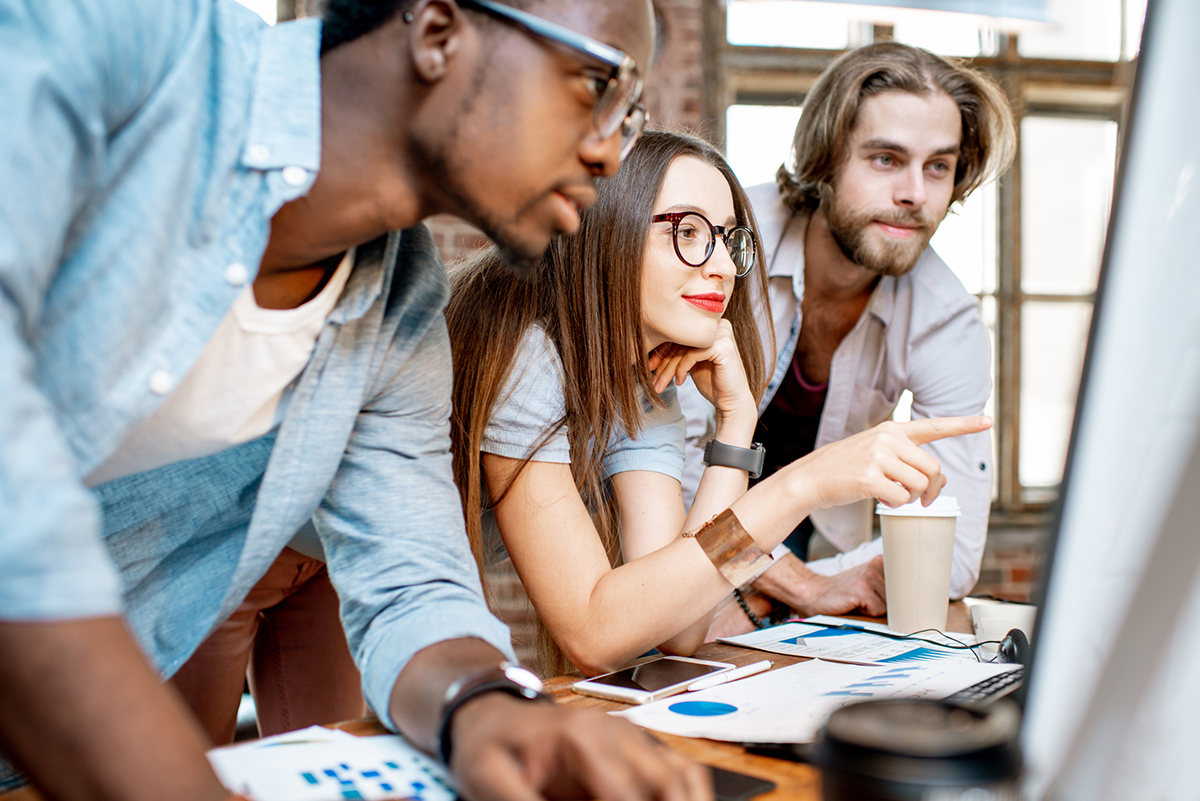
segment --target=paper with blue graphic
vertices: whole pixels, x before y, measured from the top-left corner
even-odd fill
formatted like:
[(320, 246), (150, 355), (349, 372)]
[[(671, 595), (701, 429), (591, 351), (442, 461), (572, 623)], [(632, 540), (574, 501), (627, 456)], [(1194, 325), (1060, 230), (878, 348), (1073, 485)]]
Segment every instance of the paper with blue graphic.
[[(975, 644), (974, 635), (955, 633), (949, 636), (936, 632), (924, 632), (918, 635), (919, 640), (898, 640), (879, 636), (871, 632), (892, 632), (881, 624), (831, 616), (814, 616), (803, 621), (784, 624), (734, 637), (720, 638), (719, 642), (775, 653), (859, 664), (902, 664), (940, 662), (978, 662), (973, 650), (942, 647), (936, 643), (948, 645)], [(840, 625), (854, 627), (847, 629), (829, 627)]]
[(998, 674), (1015, 669), (1017, 665), (952, 661), (882, 665), (861, 665), (811, 660), (705, 690), (671, 697), (615, 713), (640, 726), (665, 733), (727, 741), (795, 743), (811, 742), (833, 710), (872, 698), (942, 698)]
[(454, 801), (457, 797), (452, 781), (443, 767), (395, 735), (357, 737), (342, 731), (314, 726), (309, 728), (226, 748), (214, 749), (208, 753), (209, 760), (225, 787), (254, 801), (341, 801), (345, 799), (414, 799), (418, 801)]

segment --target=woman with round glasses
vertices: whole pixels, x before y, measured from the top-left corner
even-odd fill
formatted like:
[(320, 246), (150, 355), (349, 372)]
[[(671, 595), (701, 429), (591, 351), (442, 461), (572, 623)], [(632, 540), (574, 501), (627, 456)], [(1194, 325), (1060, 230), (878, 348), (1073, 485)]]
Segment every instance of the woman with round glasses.
[[(751, 441), (770, 356), (761, 352), (753, 320), (765, 295), (765, 275), (754, 267), (758, 245), (749, 203), (722, 155), (702, 140), (676, 133), (648, 132), (636, 143), (619, 175), (600, 184), (595, 205), (584, 213), (578, 233), (552, 241), (534, 281), (518, 279), (488, 250), (454, 269), (447, 318), (454, 354), (453, 463), (476, 556), (486, 566), (507, 550), (539, 617), (538, 669), (552, 675), (574, 666), (590, 676), (617, 667), (652, 648), (688, 655), (705, 640), (715, 606), (771, 563), (768, 555), (811, 509), (875, 496), (894, 504), (936, 495), (942, 484), (937, 464), (893, 423), (815, 452), (747, 491), (747, 480), (762, 460)], [(684, 421), (673, 388), (689, 374), (717, 410), (715, 437), (693, 507), (685, 516), (679, 482), (683, 464)], [(979, 424), (937, 421), (949, 434), (979, 429)]]

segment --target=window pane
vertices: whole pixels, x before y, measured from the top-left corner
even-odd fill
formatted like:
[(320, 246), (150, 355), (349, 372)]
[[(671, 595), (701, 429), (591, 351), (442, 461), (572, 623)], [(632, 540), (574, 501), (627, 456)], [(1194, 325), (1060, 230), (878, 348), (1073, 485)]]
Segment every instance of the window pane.
[(781, 164), (791, 161), (791, 149), (795, 128), (802, 110), (795, 106), (764, 106), (734, 105), (727, 108), (726, 125), (727, 158), (739, 181), (746, 187), (773, 181)]
[(963, 204), (956, 205), (943, 221), (931, 241), (932, 247), (950, 267), (964, 284), (968, 292), (975, 294), (994, 292), (997, 284), (997, 189), (994, 181), (974, 191)]
[(983, 18), (972, 15), (929, 11), (920, 12), (912, 11), (897, 16), (892, 37), (897, 41), (924, 48), (941, 55), (965, 57), (997, 55), (999, 49), (998, 31)]
[(1140, 50), (1140, 41), (1142, 36), (1145, 17), (1147, 9), (1147, 0), (1125, 0), (1126, 9), (1125, 24), (1125, 37), (1124, 56), (1125, 60), (1132, 60)]
[(852, 44), (849, 37), (852, 7), (834, 3), (804, 2), (797, 0), (774, 0), (770, 2), (745, 2), (735, 0), (729, 3), (727, 17), (727, 39), (732, 44), (839, 50), (844, 49)]
[(1116, 155), (1117, 124), (1109, 121), (1026, 116), (1021, 125), (1021, 260), (1022, 290), (1027, 293), (1048, 294), (1092, 293), (1096, 287), (1111, 199)]
[(237, 0), (243, 5), (259, 14), (266, 22), (272, 25), (276, 23), (277, 17), (277, 0)]
[(1074, 412), (1092, 307), (1090, 303), (1070, 302), (1025, 302), (1022, 309), (1021, 336), (1019, 462), (1019, 482), (1024, 486), (1053, 486), (1061, 481)]
[(1029, 29), (1018, 37), (1018, 52), (1024, 57), (1105, 61), (1117, 61), (1121, 55), (1122, 17), (1122, 0), (1046, 0), (1047, 15), (1052, 21), (1051, 25)]

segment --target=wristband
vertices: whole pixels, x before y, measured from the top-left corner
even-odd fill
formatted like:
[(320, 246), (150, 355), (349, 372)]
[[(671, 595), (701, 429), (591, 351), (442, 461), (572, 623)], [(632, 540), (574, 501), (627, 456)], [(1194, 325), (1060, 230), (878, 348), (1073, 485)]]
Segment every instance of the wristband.
[(745, 470), (749, 472), (749, 478), (754, 479), (759, 478), (762, 472), (765, 460), (765, 447), (760, 443), (753, 443), (750, 449), (729, 445), (712, 438), (706, 445), (704, 451), (704, 464), (712, 466), (722, 466)]
[(525, 700), (553, 703), (549, 696), (543, 693), (543, 682), (529, 670), (508, 662), (502, 662), (498, 666), (467, 674), (451, 684), (445, 694), (442, 714), (437, 737), (438, 755), (444, 764), (449, 766), (452, 744), (451, 731), (454, 714), (467, 702), (485, 693), (500, 692)]
[(763, 551), (743, 527), (732, 509), (727, 509), (693, 533), (684, 533), (684, 537), (694, 537), (712, 563), (733, 587), (739, 587), (758, 577), (772, 564), (771, 556)]

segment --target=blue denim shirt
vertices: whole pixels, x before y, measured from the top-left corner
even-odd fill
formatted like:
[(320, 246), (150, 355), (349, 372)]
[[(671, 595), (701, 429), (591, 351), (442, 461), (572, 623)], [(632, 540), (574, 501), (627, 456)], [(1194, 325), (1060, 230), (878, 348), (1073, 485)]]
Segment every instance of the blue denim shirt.
[(312, 518), (327, 556), (352, 652), (363, 674), (366, 699), (386, 721), (388, 694), (411, 654), (440, 639), (479, 636), (511, 655), (508, 632), (486, 609), (466, 538), (449, 455), (450, 351), (441, 311), (449, 290), (428, 231), (419, 226), (360, 248), (355, 269), (290, 396), (287, 412), (276, 432), (236, 448), (85, 489), (80, 480), (112, 453), (132, 426), (152, 413), (193, 364), (243, 286), (254, 278), (276, 209), (309, 190), (320, 164), (319, 21), (268, 26), (232, 0), (0, 0), (0, 97), (6, 110), (0, 145), (0, 619), (49, 620), (125, 612), (140, 642), (165, 676), (173, 673), (220, 620), (232, 611), (302, 524)]

